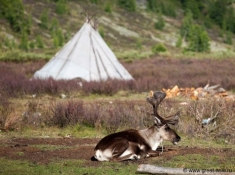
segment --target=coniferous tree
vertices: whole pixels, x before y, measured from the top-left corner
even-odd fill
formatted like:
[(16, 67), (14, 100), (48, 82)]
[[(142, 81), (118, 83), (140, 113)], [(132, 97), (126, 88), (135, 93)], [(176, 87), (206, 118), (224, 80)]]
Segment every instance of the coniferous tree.
[(206, 52), (210, 51), (209, 38), (208, 34), (207, 34), (206, 30), (205, 30), (200, 26), (196, 24), (195, 23), (192, 27), (188, 40), (188, 46), (187, 50), (189, 51), (198, 52)]
[(30, 49), (34, 49), (35, 48), (35, 44), (34, 41), (31, 41), (29, 44)]
[(1, 0), (0, 3), (0, 16), (6, 19), (9, 23), (13, 30), (17, 32), (23, 32), (23, 30), (27, 32), (28, 33), (30, 33), (30, 24), (29, 19), (24, 13), (24, 7), (22, 1), (23, 0)]
[(233, 44), (232, 39), (232, 34), (229, 30), (227, 33), (226, 31), (226, 38), (225, 43), (231, 45)]
[(98, 4), (98, 0), (91, 0), (89, 1), (93, 4)]
[(104, 38), (105, 36), (105, 32), (103, 27), (99, 27), (99, 30), (98, 30), (101, 37)]
[(195, 17), (196, 19), (200, 17), (199, 2), (196, 0), (187, 0), (189, 1), (185, 1), (185, 7), (186, 11), (187, 9), (191, 11), (194, 19)]
[(187, 40), (190, 35), (192, 28), (193, 23), (193, 19), (192, 14), (190, 10), (189, 9), (186, 13), (185, 17), (183, 19), (182, 25), (180, 31), (181, 36), (186, 40)]
[(176, 42), (176, 47), (180, 48), (182, 44), (182, 36), (180, 34)]
[(59, 46), (63, 46), (64, 42), (64, 38), (63, 33), (61, 29), (58, 29), (56, 32), (58, 38), (58, 42)]
[(10, 41), (6, 36), (4, 39), (4, 45), (9, 48), (10, 46)]
[(210, 42), (209, 44), (210, 39), (208, 35), (207, 31), (201, 28), (199, 35), (199, 50), (197, 51), (202, 52), (209, 52), (210, 50)]
[(135, 12), (136, 10), (136, 4), (135, 0), (118, 0), (117, 2), (119, 7), (126, 9), (128, 11), (130, 11)]
[(56, 49), (59, 45), (59, 43), (58, 38), (54, 32), (53, 37), (53, 45)]
[(167, 16), (175, 17), (176, 15), (175, 9), (175, 5), (174, 5), (173, 1), (165, 1), (161, 0), (163, 1), (151, 0), (147, 0), (147, 9), (153, 12), (160, 13), (161, 13)]
[(27, 32), (24, 31), (23, 33), (22, 31), (20, 43), (19, 45), (19, 48), (23, 50), (28, 51), (28, 36)]
[(50, 26), (50, 32), (51, 30), (53, 34), (53, 31), (57, 30), (59, 28), (59, 24), (57, 19), (55, 18), (53, 18)]
[(44, 46), (43, 41), (40, 35), (38, 35), (36, 39), (36, 43), (38, 48), (44, 48)]
[(224, 15), (227, 9), (226, 8), (227, 4), (227, 0), (216, 0), (210, 7), (209, 12), (210, 18), (217, 24), (221, 27), (222, 27), (222, 23), (223, 21)]
[(226, 28), (224, 27), (222, 28), (229, 31), (235, 33), (235, 12), (233, 7), (230, 7), (227, 11), (226, 15), (224, 16), (226, 23)]
[(155, 28), (161, 30), (164, 28), (165, 24), (164, 20), (161, 13), (159, 13), (158, 16), (157, 20), (158, 20), (155, 24)]
[(40, 26), (43, 28), (48, 29), (49, 21), (48, 15), (48, 11), (47, 10), (43, 10), (43, 11), (40, 17), (41, 22)]
[(56, 12), (57, 14), (61, 14), (62, 15), (67, 13), (68, 11), (67, 0), (58, 0), (56, 3)]
[(108, 13), (111, 13), (112, 11), (111, 3), (109, 1), (105, 3), (104, 7), (104, 11)]
[(147, 7), (150, 11), (155, 12), (159, 11), (158, 10), (157, 5), (157, 1), (155, 0), (147, 0)]

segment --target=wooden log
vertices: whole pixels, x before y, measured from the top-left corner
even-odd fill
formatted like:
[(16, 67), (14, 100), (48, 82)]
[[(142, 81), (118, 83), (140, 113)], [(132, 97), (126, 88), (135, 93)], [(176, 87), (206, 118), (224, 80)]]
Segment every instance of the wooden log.
[(175, 168), (163, 167), (159, 167), (147, 164), (141, 164), (138, 166), (137, 173), (139, 174), (143, 173), (152, 174), (169, 175), (213, 175), (235, 175), (235, 172), (227, 172), (231, 170), (229, 170), (223, 169), (225, 170), (215, 169), (199, 169)]

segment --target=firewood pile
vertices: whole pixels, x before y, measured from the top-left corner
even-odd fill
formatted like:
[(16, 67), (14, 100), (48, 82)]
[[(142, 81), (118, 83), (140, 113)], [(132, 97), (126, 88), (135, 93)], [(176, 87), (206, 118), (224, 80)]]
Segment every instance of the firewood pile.
[(169, 89), (163, 89), (163, 90), (168, 98), (181, 96), (188, 97), (189, 97), (194, 100), (197, 100), (210, 97), (223, 98), (224, 98), (229, 101), (234, 101), (235, 99), (235, 95), (229, 95), (229, 93), (223, 88), (219, 86), (221, 85), (216, 85), (210, 86), (209, 83), (204, 87), (200, 87), (196, 88), (193, 87), (189, 88), (179, 88), (176, 84), (173, 88)]

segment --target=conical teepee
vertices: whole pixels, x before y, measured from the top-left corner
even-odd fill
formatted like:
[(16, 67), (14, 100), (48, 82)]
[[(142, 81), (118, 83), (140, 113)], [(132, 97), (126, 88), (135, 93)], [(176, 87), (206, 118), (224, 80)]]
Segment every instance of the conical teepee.
[(98, 81), (110, 79), (130, 80), (134, 79), (127, 71), (119, 62), (114, 54), (104, 41), (98, 32), (94, 28), (91, 20), (87, 20), (81, 28), (65, 46), (47, 63), (39, 70), (34, 74), (35, 78), (45, 79), (50, 77), (57, 80), (62, 79), (70, 80), (71, 79), (80, 78), (87, 81)]

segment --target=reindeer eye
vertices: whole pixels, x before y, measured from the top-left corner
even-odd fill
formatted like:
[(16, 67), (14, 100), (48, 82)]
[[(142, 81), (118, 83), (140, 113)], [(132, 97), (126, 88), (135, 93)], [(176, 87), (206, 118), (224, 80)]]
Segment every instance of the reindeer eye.
[(165, 130), (168, 131), (171, 129), (168, 127), (166, 127)]

